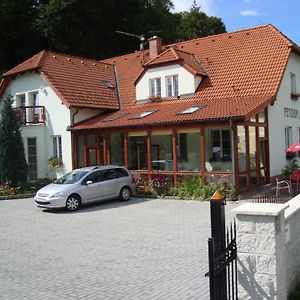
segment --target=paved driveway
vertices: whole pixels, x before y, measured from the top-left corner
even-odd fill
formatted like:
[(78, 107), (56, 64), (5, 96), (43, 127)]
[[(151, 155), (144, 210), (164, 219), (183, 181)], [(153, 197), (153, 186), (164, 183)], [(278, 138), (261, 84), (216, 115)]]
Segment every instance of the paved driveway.
[(57, 212), (43, 210), (36, 207), (32, 199), (0, 201), (0, 299), (138, 299), (180, 300), (189, 299), (209, 299), (208, 280), (204, 275), (208, 268), (207, 261), (207, 240), (210, 230), (209, 203), (189, 201), (134, 199), (126, 203), (108, 202), (86, 207), (75, 213)]

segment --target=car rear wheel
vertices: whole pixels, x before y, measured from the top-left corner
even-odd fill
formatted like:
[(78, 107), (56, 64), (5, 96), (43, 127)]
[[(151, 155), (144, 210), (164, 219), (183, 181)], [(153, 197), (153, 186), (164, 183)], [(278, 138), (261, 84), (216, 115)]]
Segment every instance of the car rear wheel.
[(80, 203), (80, 199), (79, 196), (75, 195), (70, 195), (72, 196), (69, 196), (66, 202), (66, 209), (69, 211), (75, 211), (79, 208), (81, 201)]
[(131, 195), (131, 190), (130, 188), (126, 186), (127, 187), (123, 187), (120, 192), (119, 199), (122, 201), (128, 201), (130, 199)]

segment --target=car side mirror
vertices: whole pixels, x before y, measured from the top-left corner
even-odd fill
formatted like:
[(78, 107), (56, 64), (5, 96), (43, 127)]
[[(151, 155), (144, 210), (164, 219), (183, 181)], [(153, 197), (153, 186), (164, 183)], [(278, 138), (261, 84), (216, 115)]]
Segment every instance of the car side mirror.
[(93, 183), (93, 182), (89, 180), (85, 182), (84, 185), (89, 185)]

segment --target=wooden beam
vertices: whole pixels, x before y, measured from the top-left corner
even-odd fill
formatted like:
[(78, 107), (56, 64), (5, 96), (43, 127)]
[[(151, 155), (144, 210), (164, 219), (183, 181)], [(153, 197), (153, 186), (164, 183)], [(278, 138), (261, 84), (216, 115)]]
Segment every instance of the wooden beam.
[(149, 128), (147, 131), (147, 135), (146, 139), (147, 143), (147, 158), (148, 174), (148, 179), (150, 182), (151, 178), (152, 167), (151, 150), (151, 131)]
[(173, 183), (175, 187), (177, 184), (177, 150), (176, 139), (177, 133), (176, 129), (173, 129), (172, 134), (172, 142), (173, 160)]

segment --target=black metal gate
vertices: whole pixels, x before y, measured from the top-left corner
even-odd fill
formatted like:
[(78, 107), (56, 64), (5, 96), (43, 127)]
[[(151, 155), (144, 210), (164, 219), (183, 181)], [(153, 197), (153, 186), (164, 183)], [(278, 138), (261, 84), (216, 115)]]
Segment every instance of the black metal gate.
[(236, 222), (230, 224), (225, 233), (225, 215), (223, 199), (217, 200), (211, 199), (211, 225), (212, 237), (208, 239), (209, 265), (209, 272), (204, 275), (209, 277), (210, 293), (210, 300), (233, 300), (238, 299), (237, 280), (237, 263), (236, 259), (237, 255), (236, 234)]

